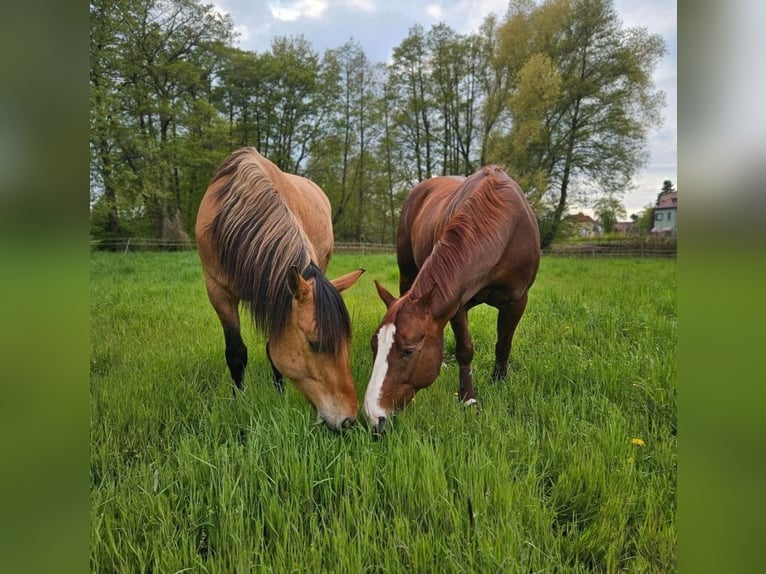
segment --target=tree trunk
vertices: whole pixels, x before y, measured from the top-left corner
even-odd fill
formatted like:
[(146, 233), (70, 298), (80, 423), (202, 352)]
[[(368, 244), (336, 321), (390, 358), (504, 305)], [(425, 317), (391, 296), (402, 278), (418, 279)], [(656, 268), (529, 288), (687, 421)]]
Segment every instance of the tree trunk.
[(554, 211), (549, 225), (546, 229), (541, 238), (541, 249), (547, 249), (552, 245), (557, 233), (566, 207), (568, 187), (570, 180), (573, 161), (574, 149), (577, 137), (577, 132), (579, 125), (579, 110), (581, 101), (579, 97), (575, 103), (567, 146), (563, 175), (560, 190), (559, 200)]

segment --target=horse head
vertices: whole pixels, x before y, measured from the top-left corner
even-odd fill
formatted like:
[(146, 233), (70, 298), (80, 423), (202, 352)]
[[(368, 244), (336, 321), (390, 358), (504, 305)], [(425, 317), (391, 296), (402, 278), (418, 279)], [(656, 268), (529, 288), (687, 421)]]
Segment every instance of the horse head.
[(288, 273), (287, 282), (292, 298), (288, 321), (279, 333), (273, 333), (269, 342), (269, 356), (275, 368), (282, 374), (290, 378), (301, 392), (316, 409), (319, 417), (333, 430), (342, 430), (355, 422), (359, 406), (350, 367), (349, 350), (350, 324), (348, 314), (340, 293), (355, 283), (364, 270), (360, 269), (330, 281), (315, 267), (302, 274), (293, 266)]
[(430, 307), (434, 289), (416, 299), (407, 294), (397, 299), (375, 280), (376, 288), (387, 309), (379, 327), (372, 336), (371, 343), (374, 359), (372, 374), (365, 393), (364, 406), (365, 414), (377, 432), (382, 432), (388, 418), (397, 410), (407, 405), (419, 390), (430, 386), (438, 377), (443, 357), (443, 332), (445, 323), (436, 320), (432, 315)]

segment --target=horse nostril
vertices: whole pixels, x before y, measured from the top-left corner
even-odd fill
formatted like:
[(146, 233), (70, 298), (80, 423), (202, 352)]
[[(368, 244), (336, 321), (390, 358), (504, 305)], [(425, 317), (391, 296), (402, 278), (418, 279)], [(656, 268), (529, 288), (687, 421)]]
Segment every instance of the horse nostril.
[(375, 429), (377, 433), (381, 434), (384, 432), (386, 424), (386, 417), (384, 416), (380, 416), (376, 425), (375, 424)]
[(350, 428), (356, 422), (356, 418), (354, 417), (346, 417), (341, 423), (341, 428), (344, 429)]

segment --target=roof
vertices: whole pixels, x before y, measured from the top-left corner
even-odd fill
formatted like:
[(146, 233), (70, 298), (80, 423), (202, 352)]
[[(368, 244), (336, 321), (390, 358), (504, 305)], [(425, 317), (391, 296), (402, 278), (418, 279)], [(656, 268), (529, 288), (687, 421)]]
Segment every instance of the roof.
[(575, 214), (568, 215), (566, 219), (568, 219), (577, 223), (592, 224), (596, 224), (595, 220), (589, 216), (581, 212)]
[(676, 191), (665, 194), (661, 194), (657, 202), (656, 208), (662, 209), (663, 208), (677, 208), (677, 191)]

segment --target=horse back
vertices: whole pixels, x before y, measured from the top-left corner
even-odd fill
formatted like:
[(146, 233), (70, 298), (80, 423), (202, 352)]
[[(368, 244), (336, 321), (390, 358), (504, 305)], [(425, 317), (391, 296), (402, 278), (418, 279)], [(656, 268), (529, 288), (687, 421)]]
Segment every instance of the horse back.
[[(539, 266), (540, 250), (539, 233), (536, 218), (521, 189), (502, 169), (489, 165), (470, 177), (436, 177), (425, 180), (413, 188), (403, 204), (397, 236), (397, 255), (400, 272), (400, 291), (405, 292), (410, 286), (459, 211), (462, 219), (473, 210), (465, 204), (474, 200), (474, 207), (481, 202), (469, 198), (483, 185), (492, 182), (492, 203), (503, 205), (502, 209), (490, 217), (495, 225), (487, 236), (473, 234), (470, 243), (474, 244), (463, 269), (466, 275), (464, 281), (473, 282), (481, 276), (479, 283), (472, 288), (481, 290), (480, 299), (497, 302), (521, 297), (534, 281)], [(497, 236), (500, 241), (490, 241), (489, 234)], [(475, 228), (481, 227), (477, 222)]]
[(403, 204), (397, 231), (397, 257), (401, 275), (403, 270), (414, 279), (417, 272), (443, 233), (449, 221), (449, 215), (445, 208), (455, 191), (466, 178), (459, 176), (439, 176), (422, 181), (411, 190)]

